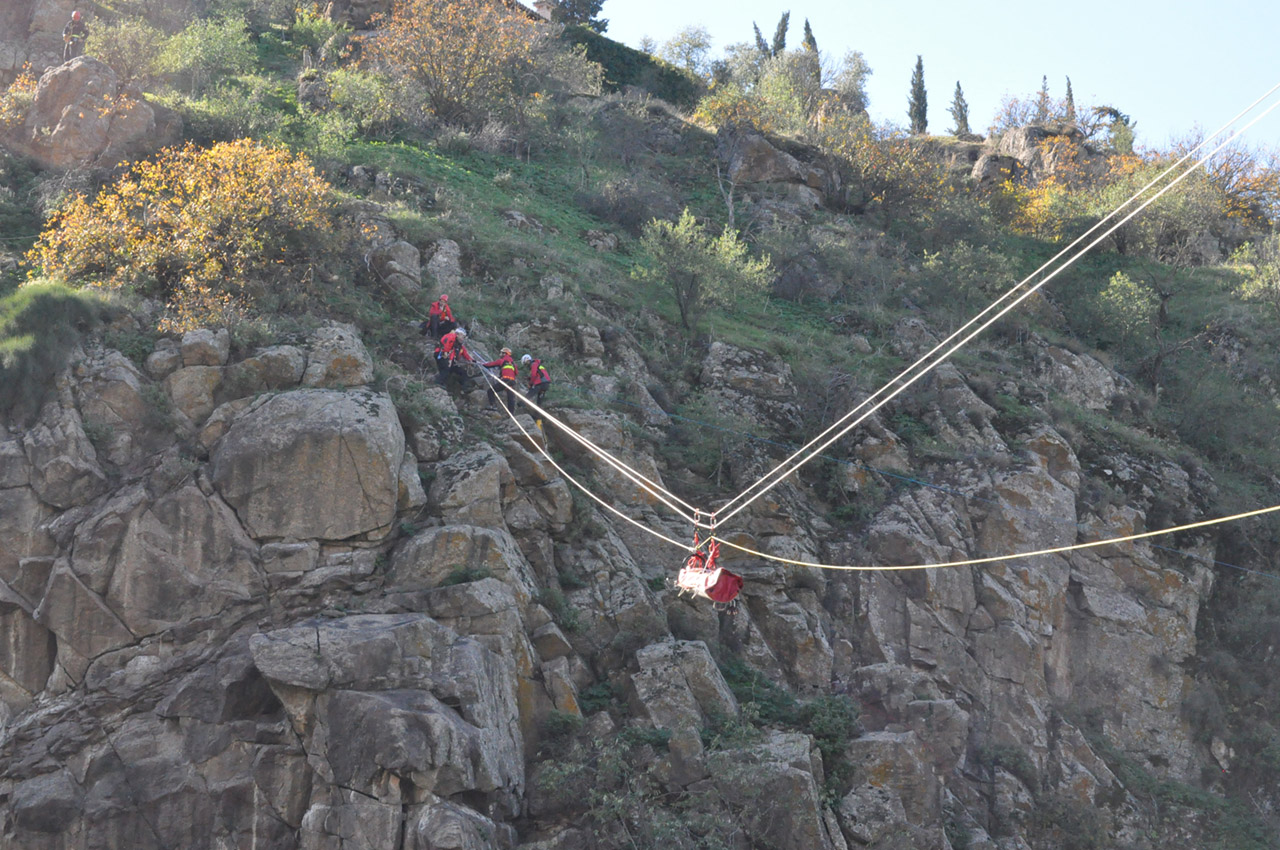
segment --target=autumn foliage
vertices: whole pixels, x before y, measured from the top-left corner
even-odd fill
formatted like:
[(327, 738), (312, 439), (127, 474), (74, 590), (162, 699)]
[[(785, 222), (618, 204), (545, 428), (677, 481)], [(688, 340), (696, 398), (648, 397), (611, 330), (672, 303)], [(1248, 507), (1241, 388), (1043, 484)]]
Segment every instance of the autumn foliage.
[(313, 244), (314, 237), (330, 230), (328, 186), (305, 158), (279, 148), (244, 139), (203, 148), (191, 145), (162, 152), (152, 160), (140, 162), (94, 198), (77, 196), (55, 212), (27, 259), (48, 276), (115, 289), (128, 289), (167, 301), (169, 310), (168, 326), (175, 329), (195, 326), (250, 309), (253, 290), (274, 280)]
[(390, 14), (381, 19), (378, 34), (367, 46), (367, 57), (379, 66), (418, 85), (434, 114), (447, 121), (465, 122), (483, 117), (484, 112), (506, 100), (515, 88), (517, 73), (531, 62), (537, 33), (535, 23), (498, 0), (397, 0)]

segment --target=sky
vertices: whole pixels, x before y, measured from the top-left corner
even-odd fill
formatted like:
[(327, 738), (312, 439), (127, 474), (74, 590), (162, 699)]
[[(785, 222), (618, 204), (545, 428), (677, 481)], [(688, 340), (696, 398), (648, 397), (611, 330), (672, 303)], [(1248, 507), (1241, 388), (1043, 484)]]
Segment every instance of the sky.
[[(1270, 0), (1167, 1), (1117, 0), (1110, 2), (975, 4), (955, 2), (811, 2), (807, 7), (796, 0), (606, 0), (600, 14), (609, 21), (606, 36), (637, 48), (645, 35), (660, 44), (686, 26), (705, 26), (714, 41), (713, 58), (731, 43), (753, 41), (752, 21), (769, 40), (783, 11), (792, 12), (787, 47), (798, 47), (808, 17), (821, 52), (837, 59), (850, 50), (861, 51), (873, 72), (867, 83), (871, 120), (905, 125), (908, 93), (917, 55), (923, 58), (930, 132), (944, 133), (953, 126), (949, 111), (957, 80), (962, 86), (974, 132), (985, 132), (1006, 95), (1033, 99), (1046, 75), (1051, 97), (1062, 98), (1069, 76), (1077, 107), (1108, 104), (1131, 116), (1139, 146), (1161, 148), (1199, 128), (1210, 134), (1280, 82), (1276, 39), (1280, 32), (1280, 4)], [(1240, 141), (1256, 149), (1280, 149), (1280, 112), (1279, 108), (1246, 132)], [(1261, 108), (1280, 98), (1278, 91)]]

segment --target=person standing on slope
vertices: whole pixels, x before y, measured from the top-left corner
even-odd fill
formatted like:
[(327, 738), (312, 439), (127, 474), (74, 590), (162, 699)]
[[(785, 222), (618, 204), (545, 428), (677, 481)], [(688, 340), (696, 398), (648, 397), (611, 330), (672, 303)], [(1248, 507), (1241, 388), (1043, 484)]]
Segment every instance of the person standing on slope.
[[(515, 414), (514, 398), (517, 376), (517, 368), (510, 348), (504, 347), (501, 351), (498, 359), (482, 364), (486, 368), (497, 368), (499, 372), (499, 380), (506, 385), (505, 392), (506, 405), (508, 410)], [(492, 408), (496, 395), (496, 389), (491, 385), (488, 392), (486, 408)]]
[(536, 359), (526, 353), (521, 359), (521, 364), (530, 367), (528, 383), (527, 397), (542, 407), (544, 397), (551, 383), (548, 371), (540, 359)]
[(64, 27), (63, 32), (64, 46), (63, 61), (65, 62), (83, 54), (84, 46), (88, 33), (81, 11), (77, 10), (72, 12), (71, 18)]

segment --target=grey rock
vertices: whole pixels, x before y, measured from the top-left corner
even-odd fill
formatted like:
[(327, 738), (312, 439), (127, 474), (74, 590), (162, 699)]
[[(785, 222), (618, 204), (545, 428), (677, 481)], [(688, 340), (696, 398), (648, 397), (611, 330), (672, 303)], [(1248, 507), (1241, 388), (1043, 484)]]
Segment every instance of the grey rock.
[(296, 390), (268, 398), (239, 417), (218, 444), (212, 458), (211, 481), (234, 509), (251, 535), (257, 538), (343, 539), (388, 528), (395, 516), (405, 438), (389, 397), (368, 391)]

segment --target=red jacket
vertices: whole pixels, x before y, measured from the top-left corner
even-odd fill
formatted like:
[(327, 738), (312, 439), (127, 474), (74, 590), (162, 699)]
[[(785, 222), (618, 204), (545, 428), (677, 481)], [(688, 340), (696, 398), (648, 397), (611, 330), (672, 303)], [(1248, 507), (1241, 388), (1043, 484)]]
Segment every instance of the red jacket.
[(437, 300), (430, 305), (429, 316), (436, 317), (446, 321), (453, 321), (454, 319), (451, 309), (447, 303)]
[(442, 337), (435, 349), (436, 356), (439, 357), (443, 354), (449, 361), (451, 366), (459, 356), (468, 362), (474, 362), (472, 357), (458, 337), (456, 332), (449, 332)]
[(482, 364), (487, 368), (500, 367), (499, 377), (502, 380), (514, 383), (517, 375), (517, 368), (514, 360), (511, 355), (503, 355), (499, 359)]
[(549, 373), (543, 365), (541, 359), (532, 361), (529, 377), (529, 387), (535, 387), (542, 383), (550, 383)]

